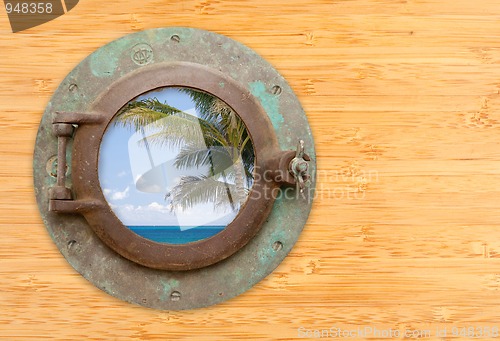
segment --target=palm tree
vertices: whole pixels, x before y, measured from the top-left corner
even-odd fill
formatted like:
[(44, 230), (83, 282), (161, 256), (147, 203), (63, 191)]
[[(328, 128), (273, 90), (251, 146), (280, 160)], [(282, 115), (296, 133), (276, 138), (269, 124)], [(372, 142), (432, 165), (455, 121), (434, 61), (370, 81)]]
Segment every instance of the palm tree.
[(183, 176), (180, 180), (164, 198), (171, 200), (172, 210), (189, 208), (200, 203), (213, 202), (215, 207), (227, 207), (228, 202), (233, 211), (238, 211), (245, 201), (253, 181), (254, 151), (248, 132), (242, 120), (228, 105), (218, 98), (208, 93), (188, 88), (179, 88), (180, 91), (188, 95), (194, 104), (199, 117), (193, 116), (154, 98), (132, 101), (121, 109), (115, 119), (115, 124), (141, 131), (145, 137), (144, 127), (153, 128), (150, 135), (141, 141), (149, 152), (149, 142), (161, 145), (180, 148), (173, 165), (179, 169), (198, 168), (207, 169), (206, 174), (198, 176)]

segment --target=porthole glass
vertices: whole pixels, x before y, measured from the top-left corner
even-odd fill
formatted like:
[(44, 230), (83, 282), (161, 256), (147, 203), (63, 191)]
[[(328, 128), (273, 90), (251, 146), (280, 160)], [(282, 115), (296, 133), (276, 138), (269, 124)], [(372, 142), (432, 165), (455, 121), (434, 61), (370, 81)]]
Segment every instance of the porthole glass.
[(253, 182), (254, 150), (247, 128), (235, 111), (219, 98), (203, 91), (185, 87), (166, 87), (150, 91), (132, 100), (117, 113), (107, 128), (100, 146), (99, 161), (99, 179), (104, 196), (113, 211), (123, 224), (140, 236), (159, 243), (184, 244), (208, 238), (220, 232), (234, 219), (245, 202)]

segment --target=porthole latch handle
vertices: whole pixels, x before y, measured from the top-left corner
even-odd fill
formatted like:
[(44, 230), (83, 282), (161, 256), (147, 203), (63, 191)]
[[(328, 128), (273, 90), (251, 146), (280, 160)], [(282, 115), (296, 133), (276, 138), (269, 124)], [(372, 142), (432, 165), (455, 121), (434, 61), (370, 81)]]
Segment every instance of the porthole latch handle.
[(302, 193), (306, 187), (310, 186), (310, 182), (311, 177), (309, 171), (309, 162), (305, 158), (305, 144), (303, 140), (299, 140), (295, 156), (289, 163), (289, 171), (293, 176), (295, 180), (297, 189)]

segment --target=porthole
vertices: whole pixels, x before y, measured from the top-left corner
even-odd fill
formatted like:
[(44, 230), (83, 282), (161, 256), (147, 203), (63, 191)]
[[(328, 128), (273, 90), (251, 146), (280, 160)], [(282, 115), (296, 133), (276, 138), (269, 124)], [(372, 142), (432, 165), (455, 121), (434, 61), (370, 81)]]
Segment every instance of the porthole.
[(100, 147), (98, 164), (99, 182), (106, 200), (113, 212), (125, 226), (138, 235), (154, 242), (172, 244), (184, 244), (207, 239), (223, 231), (234, 219), (247, 200), (252, 187), (255, 155), (252, 142), (246, 126), (237, 113), (222, 100), (208, 93), (190, 88), (166, 87), (147, 92), (129, 102), (115, 115), (105, 131)]
[(97, 50), (74, 69), (61, 84), (48, 105), (41, 122), (35, 147), (34, 174), (37, 200), (47, 228), (57, 246), (72, 266), (97, 287), (121, 299), (152, 308), (177, 310), (209, 306), (233, 297), (247, 290), (275, 269), (294, 245), (307, 219), (314, 195), (315, 154), (313, 140), (305, 114), (292, 90), (276, 70), (253, 51), (226, 37), (209, 32), (186, 28), (168, 28), (146, 31), (127, 36)]

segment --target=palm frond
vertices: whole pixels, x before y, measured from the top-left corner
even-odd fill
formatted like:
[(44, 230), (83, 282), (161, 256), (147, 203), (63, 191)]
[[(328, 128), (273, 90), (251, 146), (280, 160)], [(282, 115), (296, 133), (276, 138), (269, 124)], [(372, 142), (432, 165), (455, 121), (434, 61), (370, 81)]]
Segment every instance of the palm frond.
[(183, 113), (182, 111), (165, 103), (161, 103), (158, 99), (154, 98), (155, 99), (147, 99), (139, 101), (133, 101), (121, 108), (115, 118), (114, 124), (126, 127), (132, 127), (137, 131), (146, 126), (152, 124), (160, 119), (174, 115), (178, 115)]
[(215, 97), (209, 93), (197, 90), (190, 88), (181, 88), (180, 91), (187, 94), (191, 99), (195, 105), (196, 110), (199, 112), (201, 118), (215, 125), (220, 119), (217, 115), (214, 115), (212, 108)]
[[(179, 136), (181, 133), (186, 135), (184, 140), (189, 141), (193, 136), (198, 140), (200, 128), (207, 145), (227, 145), (228, 143), (225, 138), (216, 127), (205, 120), (186, 113), (168, 105), (160, 102), (156, 99), (142, 100), (144, 101), (133, 102), (121, 109), (115, 120), (116, 125), (132, 127), (136, 131), (143, 129), (154, 131), (149, 137), (152, 143), (167, 144), (179, 145), (182, 141)], [(162, 141), (163, 137), (167, 140)]]
[(242, 120), (235, 113), (230, 106), (218, 98), (208, 93), (190, 88), (182, 88), (181, 91), (187, 94), (191, 99), (195, 105), (195, 107), (201, 118), (208, 122), (222, 132), (225, 132), (236, 129), (238, 122)]
[(201, 147), (206, 146), (205, 138), (197, 118), (186, 114), (187, 115), (172, 116), (158, 120), (151, 124), (145, 127), (145, 137), (139, 142), (155, 144), (160, 146), (181, 147), (188, 143)]
[(140, 129), (153, 124), (158, 121), (166, 117), (167, 116), (163, 113), (156, 111), (150, 109), (137, 107), (116, 117), (114, 121), (114, 125), (119, 125), (125, 127), (129, 127), (138, 132)]
[(236, 192), (236, 187), (235, 185), (215, 180), (213, 177), (201, 176), (183, 176), (180, 181), (179, 184), (174, 187), (168, 195), (171, 200), (172, 208), (175, 212), (176, 209), (188, 209), (199, 204), (210, 203), (214, 203), (214, 209), (221, 209), (226, 210), (231, 209), (236, 210), (235, 201), (231, 198)]
[(187, 143), (182, 147), (177, 156), (174, 164), (178, 169), (195, 167), (208, 166), (210, 169), (210, 175), (213, 176), (228, 168), (232, 165), (232, 159), (226, 148), (217, 146), (208, 146), (200, 148), (200, 146), (192, 143)]

